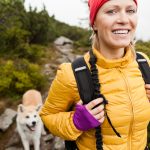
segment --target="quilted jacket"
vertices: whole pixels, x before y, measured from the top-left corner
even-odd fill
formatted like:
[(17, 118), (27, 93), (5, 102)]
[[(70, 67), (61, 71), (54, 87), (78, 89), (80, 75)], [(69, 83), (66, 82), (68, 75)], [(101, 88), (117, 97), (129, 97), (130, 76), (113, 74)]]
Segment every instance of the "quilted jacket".
[[(120, 134), (121, 138), (116, 135), (109, 124), (107, 118), (101, 126), (102, 130), (103, 142), (103, 146), (104, 150), (144, 150), (147, 142), (147, 126), (149, 122), (150, 118), (150, 104), (145, 91), (144, 82), (136, 60), (134, 59), (132, 51), (128, 48), (124, 57), (116, 60), (110, 60), (105, 58), (94, 48), (93, 51), (97, 58), (97, 62), (98, 74), (101, 86), (101, 92), (105, 97), (108, 101), (106, 108), (107, 113), (112, 123), (115, 128)], [(44, 123), (51, 133), (60, 137), (67, 140), (76, 140), (77, 145), (80, 150), (95, 150), (96, 148), (95, 129), (90, 130), (85, 132), (79, 131), (74, 125), (73, 121), (73, 117), (74, 111), (67, 112), (71, 106), (76, 104), (80, 99), (78, 91), (77, 86), (70, 63), (62, 63), (59, 67), (55, 78), (50, 88), (48, 96), (42, 109), (40, 115)], [(89, 57), (89, 53), (85, 53), (84, 57), (88, 65)], [(148, 57), (144, 55), (146, 58)]]

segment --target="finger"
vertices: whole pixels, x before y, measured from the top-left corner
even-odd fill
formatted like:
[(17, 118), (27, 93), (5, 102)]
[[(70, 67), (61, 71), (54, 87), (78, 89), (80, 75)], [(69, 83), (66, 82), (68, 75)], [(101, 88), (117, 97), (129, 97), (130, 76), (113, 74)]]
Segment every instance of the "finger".
[(98, 120), (102, 119), (104, 116), (104, 111), (102, 111), (102, 112), (96, 115), (93, 116)]
[(91, 110), (90, 111), (91, 114), (94, 115), (98, 114), (104, 110), (104, 105), (102, 104), (97, 107)]
[(83, 105), (83, 103), (81, 99), (77, 104), (82, 105)]
[(85, 106), (87, 110), (91, 110), (93, 108), (97, 105), (103, 102), (103, 98), (100, 98), (96, 99), (90, 102)]
[(105, 118), (104, 116), (103, 118), (102, 118), (99, 120), (98, 121), (102, 124), (104, 122)]
[(148, 89), (150, 89), (150, 84), (145, 84), (145, 88)]

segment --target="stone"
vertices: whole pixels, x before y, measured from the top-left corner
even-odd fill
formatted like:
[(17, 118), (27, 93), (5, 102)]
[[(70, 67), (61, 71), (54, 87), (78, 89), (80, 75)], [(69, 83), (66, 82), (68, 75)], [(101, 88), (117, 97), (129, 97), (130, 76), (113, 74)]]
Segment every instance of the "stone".
[(55, 40), (54, 43), (56, 45), (63, 46), (68, 44), (72, 45), (73, 43), (73, 41), (63, 36), (61, 36)]
[(11, 109), (7, 108), (4, 112), (0, 117), (0, 130), (4, 132), (5, 131), (8, 129), (13, 122), (13, 120), (17, 114), (17, 112)]

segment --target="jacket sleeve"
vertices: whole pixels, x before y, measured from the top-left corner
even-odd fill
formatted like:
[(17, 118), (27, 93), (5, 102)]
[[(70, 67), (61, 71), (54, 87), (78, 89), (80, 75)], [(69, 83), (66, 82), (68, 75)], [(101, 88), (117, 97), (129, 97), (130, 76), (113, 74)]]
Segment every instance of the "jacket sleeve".
[(73, 117), (74, 111), (67, 112), (67, 111), (75, 101), (75, 92), (74, 87), (75, 83), (71, 66), (71, 64), (67, 63), (69, 64), (65, 63), (67, 64), (63, 64), (58, 68), (56, 77), (52, 83), (51, 87), (49, 91), (48, 96), (41, 110), (40, 115), (42, 120), (45, 125), (49, 130), (51, 133), (62, 138), (66, 140), (76, 140), (82, 133), (82, 131), (79, 131), (74, 125), (73, 121)]

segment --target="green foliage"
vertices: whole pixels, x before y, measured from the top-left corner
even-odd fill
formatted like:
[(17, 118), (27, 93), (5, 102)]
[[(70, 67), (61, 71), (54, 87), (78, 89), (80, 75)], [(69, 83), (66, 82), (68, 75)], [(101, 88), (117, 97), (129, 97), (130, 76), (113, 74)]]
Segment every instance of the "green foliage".
[(37, 62), (42, 58), (40, 57), (44, 56), (44, 53), (45, 47), (43, 46), (32, 44), (33, 45), (26, 44), (22, 44), (20, 47), (18, 52), (17, 55), (19, 58), (25, 58), (29, 60), (31, 62)]
[(146, 54), (150, 57), (150, 41), (148, 42), (138, 41), (136, 44), (136, 51), (140, 51), (145, 53)]
[[(29, 56), (27, 56), (29, 54), (31, 58), (30, 52), (35, 50), (30, 50), (35, 48), (35, 47), (31, 45), (46, 45), (50, 43), (48, 42), (53, 42), (57, 37), (61, 36), (65, 36), (69, 38), (74, 41), (77, 47), (82, 46), (89, 46), (90, 44), (89, 40), (88, 40), (90, 36), (90, 31), (77, 27), (70, 26), (64, 23), (57, 21), (54, 16), (49, 16), (47, 11), (45, 10), (45, 6), (42, 11), (37, 12), (37, 8), (33, 9), (30, 6), (30, 10), (27, 12), (24, 7), (24, 0), (1, 0), (0, 3), (0, 56), (4, 56), (5, 54), (13, 56), (14, 55), (18, 57), (26, 56), (27, 60)], [(37, 46), (36, 49), (39, 49), (41, 47), (37, 48)]]
[(29, 63), (28, 61), (24, 59), (23, 61), (19, 60), (19, 62), (15, 62), (11, 60), (9, 60), (5, 62), (1, 62), (0, 67), (0, 96), (5, 96), (18, 95), (22, 95), (26, 90), (31, 89), (35, 89), (42, 90), (46, 83), (46, 76), (43, 75), (39, 66), (36, 64)]
[(52, 41), (55, 40), (56, 37), (63, 36), (67, 37), (72, 40), (75, 41), (75, 45), (78, 46), (89, 46), (90, 44), (88, 39), (89, 39), (91, 32), (90, 30), (81, 28), (79, 27), (74, 26), (70, 26), (64, 23), (60, 22), (56, 20), (55, 20), (54, 16), (53, 16), (49, 18), (50, 26), (50, 36), (52, 36), (50, 40)]
[(13, 53), (17, 53), (17, 52), (19, 48), (22, 43), (26, 43), (28, 40), (29, 33), (25, 28), (24, 22), (27, 18), (25, 14), (26, 13), (23, 5), (23, 1), (19, 0), (3, 0), (1, 1), (0, 2), (0, 40), (0, 51), (1, 55), (5, 53), (12, 55)]
[(5, 91), (9, 91), (9, 86), (10, 88), (11, 84), (13, 78), (11, 77), (13, 77), (12, 72), (13, 68), (14, 70), (14, 65), (12, 61), (7, 61), (7, 63), (5, 63), (5, 66), (2, 62), (0, 65), (0, 92), (1, 94), (7, 92)]
[(29, 43), (42, 44), (46, 44), (48, 43), (50, 38), (49, 37), (49, 16), (46, 10), (43, 10), (39, 12), (38, 13), (36, 9), (32, 10), (31, 6), (30, 8), (30, 10), (27, 14), (29, 21), (29, 23), (27, 27), (27, 30), (31, 33), (29, 37)]
[(5, 40), (6, 44), (4, 51), (5, 50), (4, 52), (6, 53), (7, 52), (11, 54), (19, 54), (20, 52), (20, 50), (23, 44), (26, 43), (26, 42), (28, 39), (29, 32), (25, 31), (27, 30), (22, 30), (22, 29), (15, 27), (13, 27), (6, 30), (6, 36)]

